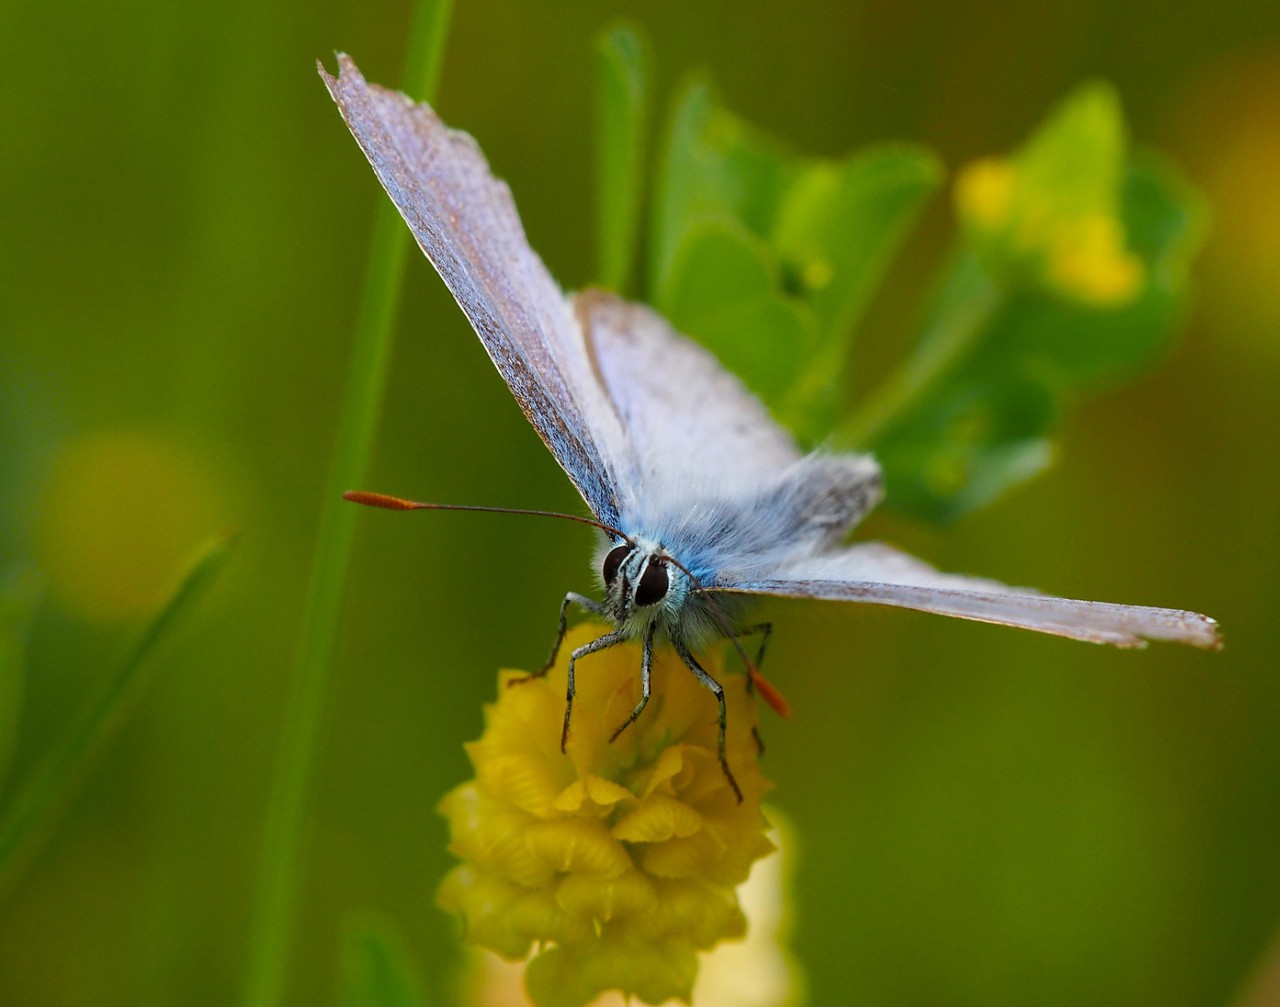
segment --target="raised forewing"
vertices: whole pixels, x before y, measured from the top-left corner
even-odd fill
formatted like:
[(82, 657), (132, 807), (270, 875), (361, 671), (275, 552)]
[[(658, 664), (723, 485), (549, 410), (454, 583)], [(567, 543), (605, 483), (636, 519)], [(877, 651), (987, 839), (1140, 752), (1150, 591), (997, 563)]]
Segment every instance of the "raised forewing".
[(579, 324), (568, 300), (529, 246), (508, 187), (492, 175), (481, 151), (469, 135), (446, 128), (428, 104), (415, 104), (403, 95), (367, 83), (351, 59), (339, 54), (339, 77), (319, 71), (350, 129), (423, 250), (465, 312), (517, 402), (599, 520), (616, 525), (618, 518), (617, 486), (629, 461), (624, 438), (588, 362)]
[(731, 572), (707, 589), (734, 593), (822, 599), (880, 604), (1029, 629), (1058, 636), (1125, 647), (1143, 647), (1146, 640), (1174, 641), (1212, 650), (1220, 645), (1216, 621), (1195, 612), (1049, 597), (1027, 589), (1009, 587), (995, 581), (942, 573), (909, 555), (879, 543), (867, 543), (785, 565), (768, 577), (735, 583)]

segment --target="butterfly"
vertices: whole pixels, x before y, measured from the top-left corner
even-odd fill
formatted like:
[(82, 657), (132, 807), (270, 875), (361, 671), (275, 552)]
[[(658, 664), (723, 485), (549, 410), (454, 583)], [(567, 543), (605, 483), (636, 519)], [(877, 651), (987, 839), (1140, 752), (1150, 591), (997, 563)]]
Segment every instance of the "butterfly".
[[(615, 628), (570, 655), (562, 751), (569, 735), (576, 661), (626, 640), (641, 642), (641, 697), (614, 737), (640, 716), (649, 700), (654, 645), (667, 642), (719, 703), (719, 763), (740, 801), (742, 797), (725, 758), (726, 711), (723, 687), (696, 661), (695, 652), (717, 638), (768, 637), (769, 625), (744, 622), (750, 600), (765, 596), (835, 600), (901, 607), (1129, 648), (1164, 639), (1210, 649), (1220, 645), (1216, 621), (1194, 612), (1059, 598), (989, 580), (940, 572), (922, 561), (882, 543), (846, 544), (846, 536), (884, 494), (880, 467), (868, 453), (803, 452), (750, 391), (709, 353), (648, 308), (597, 289), (566, 296), (528, 243), (509, 188), (494, 176), (474, 139), (445, 126), (429, 106), (367, 82), (349, 57), (339, 54), (339, 76), (319, 72), (378, 178), (467, 317), (525, 415), (578, 491), (593, 518), (573, 517), (604, 532), (595, 560), (604, 592), (601, 601), (570, 591), (563, 600), (549, 668), (558, 654), (570, 605), (606, 618)], [(378, 494), (350, 493), (354, 501), (399, 509), (478, 509), (416, 503)], [(781, 701), (757, 672), (764, 645), (748, 675), (775, 704)]]

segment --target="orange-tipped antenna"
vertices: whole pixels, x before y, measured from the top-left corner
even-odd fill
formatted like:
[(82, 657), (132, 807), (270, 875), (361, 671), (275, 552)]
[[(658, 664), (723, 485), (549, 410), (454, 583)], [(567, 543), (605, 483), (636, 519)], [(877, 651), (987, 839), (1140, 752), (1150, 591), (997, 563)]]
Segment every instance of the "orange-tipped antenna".
[(754, 664), (748, 662), (748, 672), (754, 685), (768, 705), (777, 713), (784, 718), (790, 717), (791, 713), (789, 705), (785, 699), (772, 683), (768, 681)]
[[(386, 494), (366, 491), (347, 491), (342, 495), (346, 500), (363, 505), (398, 511), (433, 510), (490, 513), (555, 518), (589, 525), (628, 542), (633, 541), (621, 530), (593, 519), (571, 514), (530, 509), (432, 503), (413, 501)], [(733, 632), (728, 620), (715, 602), (714, 595), (709, 593), (708, 598), (712, 603), (709, 611), (741, 657), (751, 680), (769, 706), (783, 717), (790, 716), (789, 706), (780, 692), (761, 673), (748, 656)], [(673, 557), (665, 557), (689, 577), (698, 591), (707, 591), (688, 569)]]
[(363, 505), (398, 511), (421, 510), (434, 510), (491, 513), (556, 518), (589, 525), (629, 542), (629, 537), (621, 530), (590, 518), (565, 513), (528, 509), (472, 505), (443, 504), (413, 501), (385, 494), (365, 491), (345, 491), (342, 496), (346, 500)]

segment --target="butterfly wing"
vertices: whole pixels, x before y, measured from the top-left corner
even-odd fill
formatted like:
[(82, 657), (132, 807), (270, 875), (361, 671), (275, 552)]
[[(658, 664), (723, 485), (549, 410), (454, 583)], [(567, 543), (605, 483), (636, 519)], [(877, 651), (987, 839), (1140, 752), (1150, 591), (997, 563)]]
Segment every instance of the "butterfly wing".
[(603, 290), (588, 290), (575, 295), (574, 302), (597, 374), (632, 441), (634, 453), (647, 474), (656, 470), (684, 474), (697, 473), (718, 483), (739, 481), (754, 486), (802, 457), (788, 433), (773, 420), (758, 399), (706, 349), (676, 332), (662, 317), (643, 305), (627, 302)]
[(1147, 640), (1174, 641), (1210, 650), (1221, 646), (1216, 622), (1203, 615), (1185, 611), (1058, 598), (988, 580), (939, 572), (922, 561), (880, 543), (866, 543), (783, 565), (767, 578), (737, 580), (728, 572), (707, 589), (732, 593), (850, 601), (898, 607), (1023, 628), (1069, 638), (1124, 647), (1142, 647)]
[[(588, 290), (573, 298), (595, 370), (627, 433), (646, 492), (677, 499), (697, 498), (699, 487), (720, 498), (760, 493), (790, 471), (798, 478), (802, 455), (786, 430), (775, 421), (755, 395), (709, 351), (674, 330), (663, 318), (645, 306), (625, 301), (605, 291)], [(836, 483), (849, 495), (858, 495), (867, 502), (857, 510), (859, 515), (879, 497), (880, 469), (871, 455), (812, 455), (807, 462), (809, 482)]]
[(346, 123), (423, 250), (467, 316), (524, 413), (600, 522), (618, 524), (618, 485), (629, 478), (630, 454), (618, 421), (593, 372), (573, 307), (528, 244), (508, 186), (493, 176), (479, 147), (468, 134), (448, 129), (430, 107), (366, 82), (350, 57), (339, 55), (339, 76), (321, 74)]

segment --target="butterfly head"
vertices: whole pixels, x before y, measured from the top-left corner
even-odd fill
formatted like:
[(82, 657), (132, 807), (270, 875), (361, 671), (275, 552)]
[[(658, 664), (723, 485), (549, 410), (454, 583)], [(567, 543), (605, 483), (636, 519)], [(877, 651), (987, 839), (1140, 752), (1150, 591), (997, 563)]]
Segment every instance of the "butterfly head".
[(669, 620), (681, 607), (691, 587), (680, 565), (657, 543), (639, 535), (610, 546), (603, 555), (600, 565), (601, 575), (605, 591), (605, 605), (610, 615), (619, 626), (644, 626), (664, 616)]

